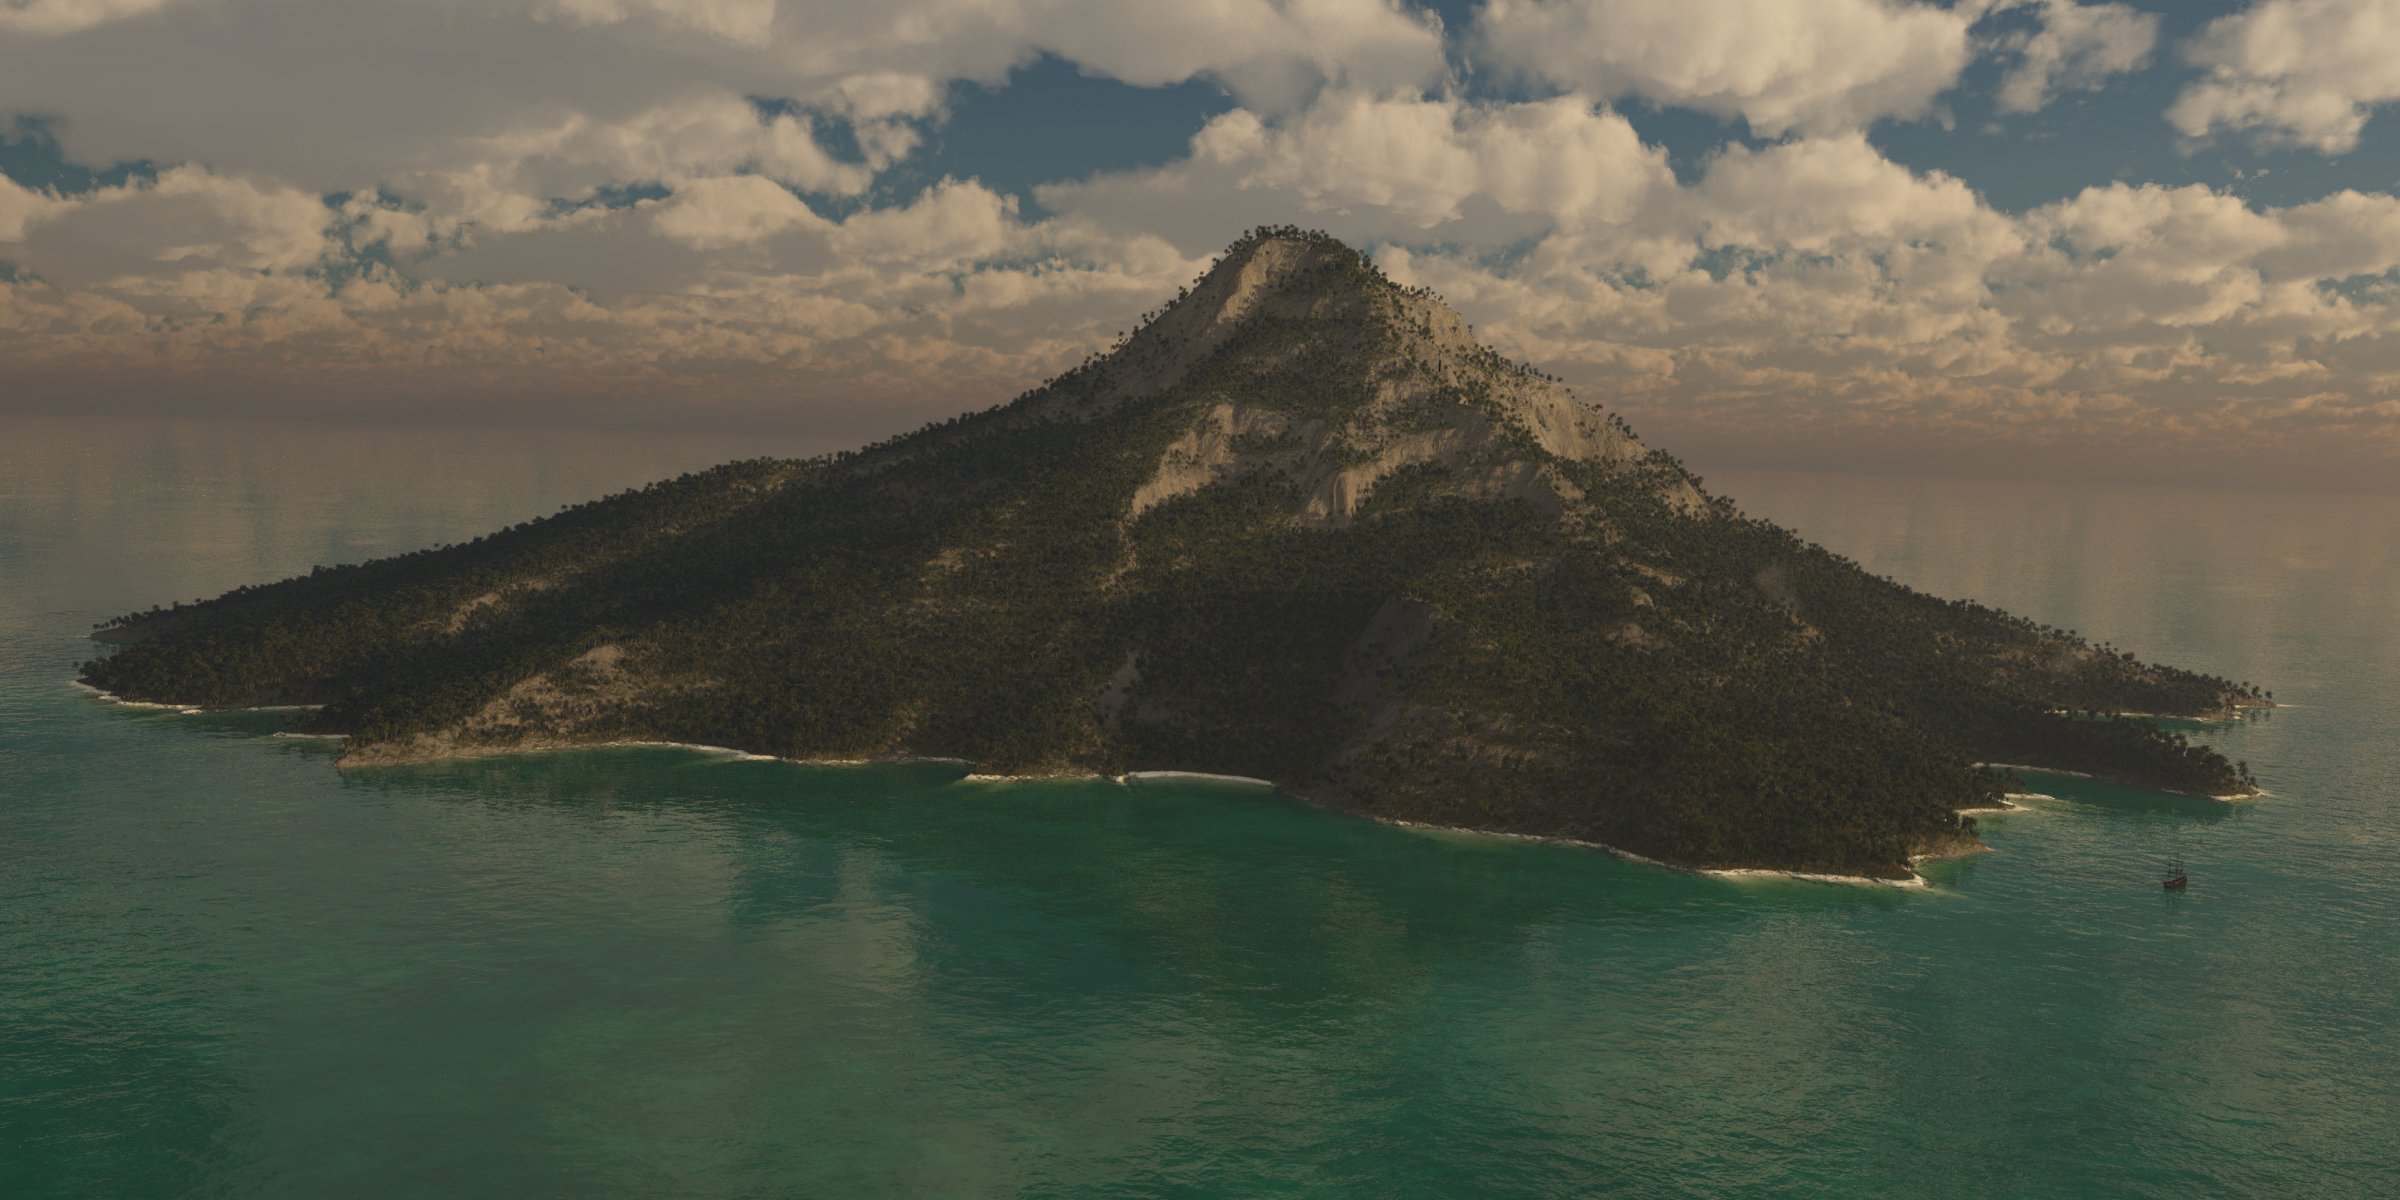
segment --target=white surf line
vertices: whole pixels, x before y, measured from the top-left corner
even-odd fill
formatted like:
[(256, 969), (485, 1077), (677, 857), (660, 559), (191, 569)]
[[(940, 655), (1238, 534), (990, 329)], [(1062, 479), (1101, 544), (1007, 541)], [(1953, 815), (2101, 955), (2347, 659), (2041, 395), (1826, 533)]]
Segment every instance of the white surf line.
[(2018, 802), (2022, 799), (2056, 799), (2040, 793), (2006, 793), (1997, 806), (1982, 806), (1953, 810), (1962, 815), (1985, 814), (2002, 814), (2035, 811), (2031, 806)]
[(1915, 873), (1905, 880), (1897, 880), (1755, 868), (1692, 868), (1659, 860), (1603, 843), (1563, 837), (1467, 829), (1393, 818), (1370, 818), (1387, 825), (1424, 831), (1464, 836), (1493, 838), (1558, 845), (1597, 851), (1626, 860), (1681, 873), (1731, 879), (1781, 878), (1834, 884), (1883, 886), (1907, 889), (1930, 888), (1930, 881)]
[[(1075, 772), (1044, 774), (1000, 774), (972, 772), (962, 776), (958, 782), (995, 783), (1030, 781), (1096, 780), (1127, 786), (1138, 781), (1165, 780), (1191, 780), (1239, 784), (1281, 792), (1280, 786), (1269, 780), (1254, 777), (1181, 770), (1148, 770), (1115, 775)], [(967, 765), (971, 760), (943, 757), (911, 757), (902, 759), (871, 760), (880, 761), (933, 762)]]
[(213, 708), (187, 702), (150, 702), (127, 699), (77, 679), (67, 679), (67, 684), (96, 698), (115, 705), (132, 708), (158, 710), (171, 710), (186, 715), (193, 715), (216, 712), (298, 712), (317, 711), (325, 706), (319, 705), (267, 705)]
[(1126, 781), (1160, 779), (1185, 779), (1254, 785), (1271, 789), (1277, 787), (1272, 781), (1251, 777), (1203, 772), (1176, 770), (1153, 770), (1147, 771), (1130, 772), (1118, 778)]
[[(482, 757), (516, 754), (552, 753), (605, 748), (670, 748), (706, 753), (743, 761), (779, 762), (815, 766), (857, 766), (888, 762), (932, 762), (964, 764), (970, 760), (942, 757), (901, 756), (878, 759), (808, 759), (768, 755), (712, 744), (635, 739), (593, 743), (571, 743), (515, 747), (498, 747), (469, 756)], [(65, 683), (96, 698), (119, 707), (175, 712), (181, 715), (200, 715), (215, 712), (304, 712), (321, 710), (322, 705), (273, 705), (213, 709), (187, 704), (129, 700), (74, 678)], [(347, 740), (348, 734), (277, 731), (264, 735), (273, 738), (325, 740)], [(1025, 778), (1012, 776), (991, 776), (992, 779)]]
[(1537, 835), (1502, 831), (1478, 830), (1386, 817), (1370, 817), (1376, 822), (1402, 828), (1458, 836), (1499, 839), (1558, 845), (1598, 851), (1626, 860), (1685, 873), (1700, 873), (1693, 870), (1602, 843), (1559, 836)]
[(2057, 802), (2060, 797), (2038, 792), (2011, 792), (2003, 795), (2000, 807), (1985, 807), (1956, 810), (1962, 813), (1992, 813), (2035, 812), (2040, 810), (2033, 805), (2025, 802), (2034, 800)]
[[(2230, 714), (2199, 715), (2158, 713), (2127, 711), (2116, 711), (2100, 714), (2104, 716), (2179, 721), (2213, 724), (2233, 723), (2242, 719), (2242, 714), (2251, 711), (2267, 711), (2266, 706), (2248, 706), (2237, 710)], [(2062, 709), (2050, 709), (2045, 711), (2050, 715), (2069, 715), (2076, 710)], [(2280, 705), (2276, 707), (2294, 707)]]
[[(713, 744), (637, 739), (595, 743), (566, 743), (499, 751), (505, 753), (570, 752), (580, 750), (610, 748), (669, 748), (705, 753), (736, 761), (787, 763), (792, 765), (848, 767), (890, 764), (925, 763), (967, 764), (970, 760), (936, 756), (894, 756), (867, 758), (805, 758), (764, 754)], [(1011, 776), (990, 776), (991, 779), (1030, 778)]]
[[(2254, 792), (2220, 795), (2207, 795), (2169, 791), (2120, 784), (2119, 786), (2158, 795), (2210, 800), (2227, 803), (2244, 802), (2273, 794), (2262, 788)], [(2040, 772), (2054, 775), (2097, 780), (2097, 776), (2068, 770), (2013, 764), (1973, 764), (1978, 767)], [(2058, 798), (2037, 793), (2022, 793), (2032, 797), (2054, 800)]]
[(636, 739), (542, 748), (536, 749), (564, 750), (610, 748), (664, 748), (679, 749), (745, 760), (770, 761), (784, 761), (773, 756), (757, 754), (719, 745), (668, 741), (641, 740)]
[(1961, 813), (1999, 813), (2040, 811), (2033, 806), (2023, 802), (2035, 800), (2057, 802), (2060, 797), (2038, 792), (2011, 792), (2003, 794), (2002, 801), (1999, 807), (1983, 807), (1955, 810)]
[(192, 713), (201, 711), (194, 707), (179, 703), (146, 702), (126, 699), (77, 679), (66, 680), (69, 685), (102, 701), (123, 707), (154, 710), (171, 710), (184, 713)]
[(1816, 882), (1853, 885), (1872, 885), (1906, 889), (1928, 889), (1932, 884), (1921, 875), (1913, 873), (1906, 880), (1900, 880), (1755, 868), (1731, 868), (1727, 869), (1701, 869), (1700, 874), (1730, 878), (1770, 878), (1775, 877)]
[(2031, 771), (2060, 776), (2090, 779), (2099, 779), (2095, 775), (2070, 770), (2021, 764), (1995, 763), (1976, 763), (1971, 766), (1981, 769), (2000, 769), (2022, 771)]

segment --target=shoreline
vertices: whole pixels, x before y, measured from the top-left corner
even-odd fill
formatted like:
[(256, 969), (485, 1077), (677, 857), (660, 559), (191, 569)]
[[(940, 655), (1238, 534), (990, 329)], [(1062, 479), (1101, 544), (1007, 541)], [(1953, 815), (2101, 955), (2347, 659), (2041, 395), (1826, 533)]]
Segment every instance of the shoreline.
[[(485, 746), (456, 750), (446, 753), (339, 762), (335, 765), (347, 769), (419, 765), (464, 759), (498, 757), (523, 754), (550, 754), (603, 749), (674, 749), (696, 752), (732, 761), (784, 763), (789, 765), (848, 767), (900, 763), (938, 762), (965, 765), (967, 760), (938, 756), (894, 756), (863, 758), (800, 758), (763, 754), (722, 745), (645, 739), (626, 739), (601, 742), (550, 742), (504, 746)], [(346, 734), (273, 734), (277, 736), (348, 739)]]
[(187, 714), (195, 714), (204, 711), (197, 706), (133, 700), (124, 698), (76, 678), (67, 680), (68, 685), (97, 699), (118, 706), (138, 709), (175, 711)]
[(2001, 814), (2038, 811), (2034, 806), (2020, 802), (2027, 800), (2040, 800), (2057, 801), (2059, 797), (2037, 792), (2013, 792), (2004, 794), (1999, 805), (1970, 808), (1955, 810), (1961, 814)]
[[(2014, 771), (2029, 771), (2065, 777), (2085, 779), (2158, 795), (2207, 800), (2223, 803), (2238, 803), (2252, 800), (2272, 794), (2263, 788), (2255, 788), (2251, 791), (2223, 794), (2185, 792), (2130, 783), (2084, 772), (2022, 764), (1994, 763), (1976, 763), (1971, 766), (1980, 769), (2002, 769)], [(2028, 795), (2042, 795), (2039, 793), (2022, 793)], [(1986, 810), (1959, 810), (1964, 811), (1990, 811)]]
[(1716, 868), (1694, 867), (1667, 862), (1603, 843), (1570, 837), (1471, 829), (1386, 817), (1369, 817), (1372, 821), (1395, 827), (1473, 837), (1485, 837), (1557, 845), (1602, 852), (1614, 857), (1683, 874), (1733, 879), (1778, 878), (1852, 886), (1869, 885), (1908, 890), (1931, 889), (1930, 880), (1914, 872), (1906, 879), (1889, 879), (1766, 868)]
[[(970, 760), (946, 756), (892, 756), (871, 758), (809, 759), (767, 755), (715, 744), (633, 739), (602, 742), (561, 742), (471, 748), (443, 753), (352, 762), (336, 760), (337, 769), (404, 766), (458, 759), (623, 748), (679, 749), (720, 756), (737, 761), (777, 762), (805, 766), (862, 766), (893, 763), (941, 763), (971, 766)], [(1473, 829), (1384, 817), (1366, 817), (1375, 822), (1401, 828), (1561, 845), (1605, 853), (1614, 857), (1680, 873), (1735, 880), (1773, 878), (1853, 886), (1865, 885), (1910, 890), (1929, 889), (1932, 883), (1913, 871), (1906, 880), (1768, 868), (1705, 868), (1670, 863), (1599, 842), (1566, 837)], [(1136, 781), (1185, 779), (1256, 786), (1320, 807), (1270, 781), (1253, 777), (1187, 770), (1146, 770), (1116, 776), (1082, 773), (1020, 775), (964, 774), (958, 782), (996, 783), (1054, 780), (1103, 780), (1127, 786)], [(195, 714), (211, 711), (308, 711), (320, 706), (264, 706), (246, 709), (209, 709), (126, 700), (77, 679), (70, 685), (114, 704)], [(347, 740), (348, 734), (276, 732), (267, 737), (320, 740)], [(1911, 864), (1932, 857), (1959, 857), (1958, 855), (1912, 857)]]
[(1964, 816), (1985, 815), (1999, 815), (2028, 810), (2023, 806), (2015, 803), (2004, 797), (1998, 806), (1982, 806), (1953, 810), (1956, 814)]
[(1129, 772), (1113, 778), (1119, 783), (1128, 783), (1135, 781), (1158, 779), (1184, 779), (1252, 785), (1280, 791), (1279, 786), (1271, 781), (1254, 777), (1183, 770), (1148, 770)]
[[(403, 766), (460, 759), (618, 748), (653, 748), (689, 750), (745, 761), (779, 762), (812, 766), (855, 766), (899, 762), (941, 762), (967, 765), (969, 760), (940, 756), (894, 756), (874, 758), (808, 759), (769, 755), (713, 744), (628, 738), (603, 742), (539, 742), (506, 746), (484, 746), (455, 749), (443, 753), (336, 763), (337, 767)], [(245, 712), (305, 712), (321, 710), (322, 705), (275, 705), (221, 707), (129, 700), (78, 679), (68, 679), (68, 686), (115, 706), (192, 715)], [(348, 740), (349, 734), (280, 730), (262, 735), (271, 738), (318, 740)], [(1012, 775), (989, 778), (1025, 778)]]
[[(2224, 724), (2242, 721), (2246, 712), (2293, 706), (2269, 704), (2238, 705), (2231, 709), (2205, 715), (2125, 711), (2112, 711), (2102, 716), (2154, 720), (2169, 720), (2208, 724)], [(2074, 710), (2064, 709), (2047, 709), (2049, 715), (2071, 715)]]
[(2048, 774), (2076, 778), (2091, 779), (2107, 782), (2100, 777), (2089, 773), (2057, 768), (2044, 767), (2027, 764), (1997, 763), (1976, 763), (1970, 765), (1977, 769), (1990, 769), (2020, 771), (2033, 771)]
[(304, 705), (210, 706), (188, 703), (143, 701), (128, 699), (85, 682), (79, 678), (71, 678), (66, 681), (69, 686), (104, 701), (118, 706), (141, 709), (174, 711), (187, 715), (198, 715), (210, 713), (272, 712), (303, 712), (320, 710), (324, 705)]

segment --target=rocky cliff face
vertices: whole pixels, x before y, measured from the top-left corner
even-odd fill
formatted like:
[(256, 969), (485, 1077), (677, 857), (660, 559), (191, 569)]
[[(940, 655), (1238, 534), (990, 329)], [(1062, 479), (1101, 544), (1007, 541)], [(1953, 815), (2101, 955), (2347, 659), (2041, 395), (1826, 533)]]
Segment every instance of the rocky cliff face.
[(992, 774), (1185, 769), (1267, 777), (1318, 803), (1385, 818), (1594, 840), (1682, 863), (1904, 874), (1909, 855), (1973, 839), (1957, 810), (1989, 803), (1999, 786), (1970, 763), (2036, 761), (2184, 790), (2226, 792), (2243, 784), (2220, 758), (2130, 723), (2068, 719), (2052, 709), (2208, 712), (2255, 701), (2216, 679), (2139, 664), (1989, 610), (1917, 595), (1704, 496), (1683, 468), (1542, 374), (1494, 355), (1434, 296), (1393, 286), (1357, 253), (1323, 236), (1262, 230), (1115, 349), (1010, 404), (827, 460), (736, 463), (457, 546), (248, 590), (166, 615), (130, 619), (120, 636), (152, 636), (86, 668), (90, 681), (128, 696), (205, 703), (322, 702), (314, 727), (350, 735), (349, 763), (636, 738), (705, 742), (798, 758), (955, 755)]

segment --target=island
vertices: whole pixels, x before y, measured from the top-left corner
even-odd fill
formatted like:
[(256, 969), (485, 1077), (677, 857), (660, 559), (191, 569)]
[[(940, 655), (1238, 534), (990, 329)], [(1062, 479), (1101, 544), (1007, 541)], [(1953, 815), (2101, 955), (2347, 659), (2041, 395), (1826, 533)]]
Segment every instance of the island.
[(122, 617), (94, 633), (117, 651), (81, 665), (83, 683), (127, 699), (204, 707), (307, 706), (299, 730), (344, 735), (343, 766), (634, 741), (697, 743), (808, 761), (948, 756), (984, 775), (1105, 775), (1177, 770), (1263, 779), (1303, 801), (1375, 819), (1599, 844), (1675, 865), (1909, 879), (1915, 859), (1976, 848), (1975, 810), (2000, 807), (2006, 775), (1977, 763), (2031, 764), (2196, 796), (2253, 792), (2247, 768), (2126, 712), (2211, 718), (2271, 702), (2258, 688), (2166, 666), (1977, 604), (1922, 595), (1711, 495), (1685, 466), (1547, 375), (1488, 350), (1436, 295), (1396, 285), (1360, 253), (1321, 233), (1257, 229), (1116, 346), (1014, 401), (815, 460), (740, 461), (586, 504), (478, 538)]

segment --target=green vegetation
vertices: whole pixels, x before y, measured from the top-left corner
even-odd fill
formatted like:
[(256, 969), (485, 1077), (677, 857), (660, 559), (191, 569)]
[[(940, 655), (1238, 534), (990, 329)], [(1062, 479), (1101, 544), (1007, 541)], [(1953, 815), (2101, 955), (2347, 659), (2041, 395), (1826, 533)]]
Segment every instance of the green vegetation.
[[(2087, 718), (2114, 711), (2202, 715), (2265, 700), (2252, 688), (2165, 667), (1976, 605), (1920, 595), (1702, 493), (1683, 466), (1594, 414), (1590, 453), (1551, 453), (1537, 428), (1572, 409), (1548, 377), (1438, 331), (1456, 319), (1325, 236), (1270, 228), (1238, 242), (1210, 275), (1113, 349), (1013, 403), (817, 461), (736, 463), (571, 509), (475, 541), (310, 575), (126, 618), (100, 636), (130, 643), (83, 672), (120, 696), (210, 705), (321, 704), (308, 726), (351, 735), (351, 762), (634, 738), (703, 742), (798, 758), (957, 755), (988, 772), (1098, 772), (1174, 768), (1263, 776), (1321, 803), (1380, 817), (1594, 840), (1676, 862), (1900, 875), (1911, 855), (1961, 846), (2003, 783), (1974, 762), (2033, 762), (2171, 790), (2217, 794), (2246, 788), (2247, 771), (2144, 722)], [(1201, 475), (1166, 488), (1169, 461)], [(1250, 424), (1211, 436), (1230, 411)]]

